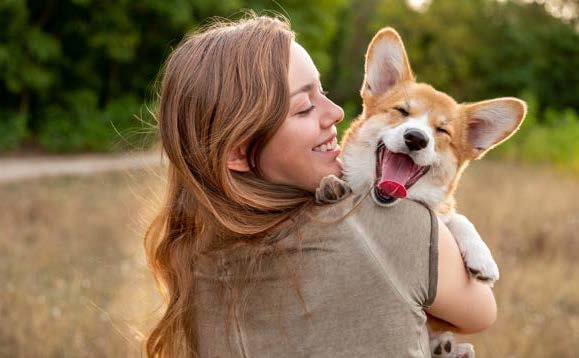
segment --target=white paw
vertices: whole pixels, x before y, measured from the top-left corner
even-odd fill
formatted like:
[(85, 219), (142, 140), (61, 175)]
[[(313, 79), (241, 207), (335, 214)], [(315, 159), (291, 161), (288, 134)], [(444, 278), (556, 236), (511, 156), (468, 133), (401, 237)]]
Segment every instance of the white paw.
[(490, 285), (492, 287), (499, 278), (499, 269), (491, 254), (490, 250), (481, 238), (473, 224), (464, 216), (456, 213), (449, 217), (448, 227), (453, 235), (459, 247), (466, 266), (470, 274), (475, 278)]
[(433, 336), (430, 341), (431, 356), (437, 358), (474, 358), (475, 354), (473, 344), (465, 343), (458, 344), (454, 342), (454, 336), (452, 332), (443, 332)]
[(499, 279), (499, 269), (490, 252), (487, 246), (476, 241), (469, 241), (462, 250), (463, 259), (468, 270), (472, 277), (486, 283), (491, 287), (493, 287), (495, 282)]
[(463, 343), (459, 344), (455, 344), (455, 357), (458, 358), (475, 358), (475, 353), (473, 345), (469, 343)]

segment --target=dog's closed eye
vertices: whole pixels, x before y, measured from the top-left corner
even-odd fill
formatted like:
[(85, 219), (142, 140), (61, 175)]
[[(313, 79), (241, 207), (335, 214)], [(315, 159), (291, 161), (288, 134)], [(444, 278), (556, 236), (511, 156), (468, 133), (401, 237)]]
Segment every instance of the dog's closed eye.
[(408, 117), (409, 115), (409, 113), (405, 108), (401, 107), (395, 107), (392, 109), (394, 109), (404, 116), (404, 117)]
[(437, 132), (442, 133), (443, 133), (449, 136), (451, 135), (449, 131), (441, 127), (438, 127), (436, 128)]

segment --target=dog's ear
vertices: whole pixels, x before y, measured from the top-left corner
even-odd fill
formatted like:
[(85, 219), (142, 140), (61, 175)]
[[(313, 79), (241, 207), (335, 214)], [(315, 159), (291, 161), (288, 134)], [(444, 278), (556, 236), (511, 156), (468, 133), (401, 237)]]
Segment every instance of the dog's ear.
[(514, 134), (521, 124), (526, 114), (527, 107), (525, 102), (516, 98), (506, 97), (478, 102), (464, 105), (467, 124), (466, 136), (471, 150), (470, 157), (473, 159), (479, 159), (488, 151)]
[(369, 46), (365, 58), (365, 77), (361, 92), (362, 97), (380, 95), (386, 92), (396, 84), (403, 81), (410, 80), (414, 80), (403, 42), (398, 34), (394, 29), (388, 27), (382, 29), (376, 33)]

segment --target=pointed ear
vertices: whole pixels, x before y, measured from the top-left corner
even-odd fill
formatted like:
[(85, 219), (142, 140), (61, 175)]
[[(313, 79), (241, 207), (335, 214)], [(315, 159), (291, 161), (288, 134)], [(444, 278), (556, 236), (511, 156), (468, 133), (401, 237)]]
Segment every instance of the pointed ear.
[(380, 95), (386, 92), (400, 82), (408, 80), (414, 80), (405, 49), (402, 41), (399, 35), (394, 29), (388, 27), (382, 29), (375, 35), (370, 44), (366, 53), (365, 74), (364, 82), (361, 91), (362, 97)]
[(507, 139), (519, 128), (526, 114), (527, 107), (525, 102), (516, 98), (509, 97), (489, 100), (465, 105), (466, 117), (468, 121), (467, 134), (467, 140), (471, 147), (471, 155), (472, 159), (480, 159), (486, 152)]
[(230, 170), (241, 172), (246, 172), (250, 170), (246, 154), (246, 146), (240, 145), (233, 149), (230, 153), (228, 158), (227, 165)]

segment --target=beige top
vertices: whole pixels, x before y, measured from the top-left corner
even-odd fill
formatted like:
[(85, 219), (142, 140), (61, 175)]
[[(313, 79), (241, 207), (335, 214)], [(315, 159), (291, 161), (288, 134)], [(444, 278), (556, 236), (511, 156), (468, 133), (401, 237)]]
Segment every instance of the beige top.
[[(224, 323), (227, 313), (224, 304), (214, 296), (213, 286), (209, 281), (201, 282), (198, 316), (200, 320), (200, 350), (203, 357), (430, 357), (425, 308), (433, 303), (437, 290), (438, 234), (436, 215), (424, 205), (405, 199), (392, 207), (378, 207), (368, 195), (352, 214), (337, 224), (323, 225), (311, 221), (302, 229), (303, 235), (300, 256), (295, 235), (286, 236), (281, 242), (288, 260), (266, 259), (263, 264), (267, 271), (248, 292), (246, 311), (239, 325), (232, 325), (228, 347)], [(355, 199), (352, 195), (339, 203), (316, 208), (314, 213), (322, 219), (336, 218), (351, 208)], [(299, 280), (303, 301), (297, 295), (291, 280), (286, 279), (289, 267), (286, 263), (299, 267)]]

